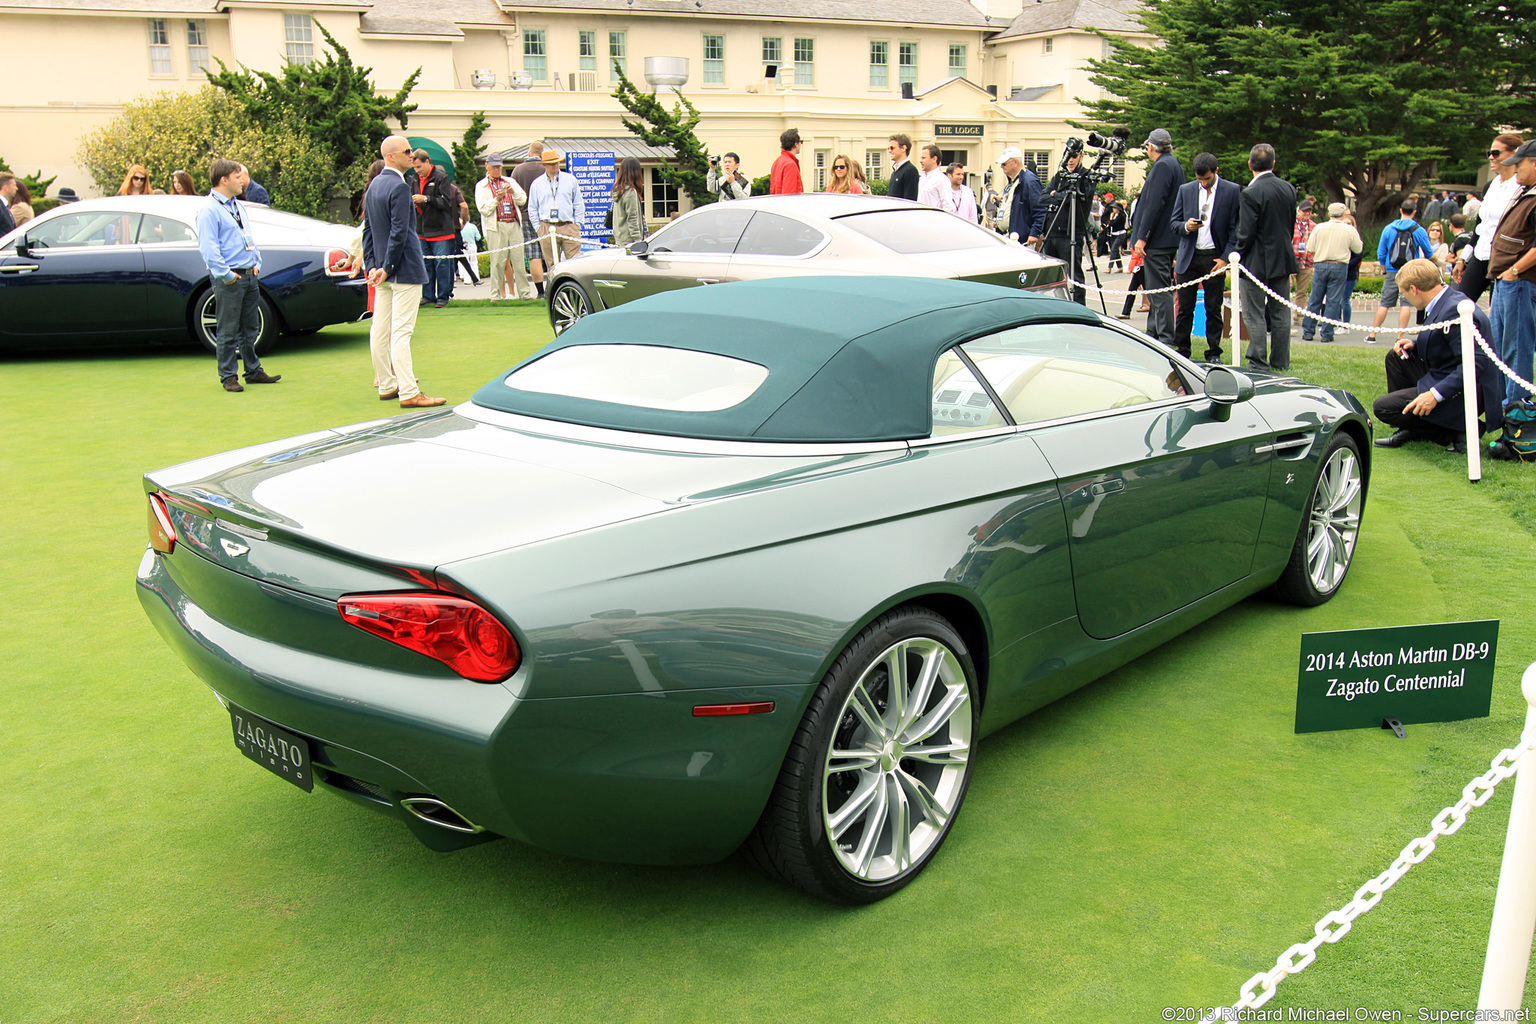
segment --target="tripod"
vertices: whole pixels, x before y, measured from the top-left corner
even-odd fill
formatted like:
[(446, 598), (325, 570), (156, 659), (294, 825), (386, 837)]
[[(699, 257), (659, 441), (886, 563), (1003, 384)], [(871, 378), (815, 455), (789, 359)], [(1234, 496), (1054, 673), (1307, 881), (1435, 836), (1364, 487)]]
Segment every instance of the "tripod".
[[(1065, 189), (1065, 199), (1055, 210), (1045, 228), (1042, 249), (1050, 248), (1054, 230), (1065, 212), (1068, 218), (1069, 237), (1067, 259), (1069, 269), (1082, 276), (1082, 253), (1087, 248), (1088, 262), (1103, 312), (1107, 315), (1108, 311), (1097, 266), (1096, 259), (1091, 247), (1085, 246), (1086, 218), (1083, 223), (1083, 230), (1079, 230), (1079, 203), (1082, 199), (1081, 192), (1086, 181), (1073, 180)], [(1075, 300), (1086, 306), (1084, 288), (1074, 286)], [(1075, 179), (1079, 172), (1072, 172)]]

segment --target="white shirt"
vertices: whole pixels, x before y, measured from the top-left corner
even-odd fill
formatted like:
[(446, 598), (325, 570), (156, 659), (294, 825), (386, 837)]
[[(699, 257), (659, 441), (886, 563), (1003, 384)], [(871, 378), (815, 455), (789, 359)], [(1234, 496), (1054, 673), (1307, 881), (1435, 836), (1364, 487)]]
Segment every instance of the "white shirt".
[(970, 187), (963, 185), (956, 189), (951, 182), (950, 187), (942, 194), (943, 204), (942, 208), (974, 223), (978, 221), (975, 196)]
[(1202, 212), (1200, 226), (1197, 233), (1196, 248), (1200, 250), (1214, 250), (1216, 246), (1211, 229), (1212, 215), (1214, 208), (1214, 202), (1220, 179), (1218, 175), (1212, 181), (1211, 188), (1207, 190), (1204, 185), (1197, 182), (1199, 189), (1200, 208)]
[(943, 168), (938, 167), (921, 173), (917, 202), (922, 205), (940, 209), (944, 208), (944, 192), (950, 188), (951, 182)]
[(1474, 255), (1477, 259), (1488, 261), (1491, 257), (1491, 243), (1499, 222), (1514, 198), (1521, 190), (1516, 176), (1512, 175), (1507, 179), (1494, 179), (1490, 184), (1480, 207)]

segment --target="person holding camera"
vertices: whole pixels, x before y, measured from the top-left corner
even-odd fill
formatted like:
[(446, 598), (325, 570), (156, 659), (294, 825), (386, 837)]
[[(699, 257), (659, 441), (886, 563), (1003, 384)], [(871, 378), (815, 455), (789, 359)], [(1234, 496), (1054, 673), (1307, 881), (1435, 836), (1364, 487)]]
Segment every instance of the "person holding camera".
[[(1082, 170), (1082, 151), (1080, 147), (1069, 151), (1062, 166), (1046, 185), (1050, 212), (1041, 249), (1042, 254), (1065, 261), (1071, 281), (1083, 281), (1082, 255), (1088, 227), (1089, 213), (1088, 191), (1092, 182)], [(1082, 286), (1073, 286), (1072, 300), (1086, 306), (1086, 292)]]
[(721, 201), (749, 198), (751, 192), (751, 181), (739, 171), (739, 156), (732, 151), (720, 156), (711, 156), (706, 181), (706, 188)]

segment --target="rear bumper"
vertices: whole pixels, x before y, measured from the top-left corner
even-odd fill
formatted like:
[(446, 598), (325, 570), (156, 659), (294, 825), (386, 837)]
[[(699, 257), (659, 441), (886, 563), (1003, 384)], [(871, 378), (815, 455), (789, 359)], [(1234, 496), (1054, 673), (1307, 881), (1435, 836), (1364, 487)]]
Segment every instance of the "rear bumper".
[[(201, 608), (178, 584), (166, 557), (147, 550), (138, 570), (137, 591), (147, 616), (172, 648), (221, 698), (309, 740), (317, 782), (341, 796), (399, 818), (430, 846), (443, 850), (503, 834), (557, 852), (595, 859), (634, 863), (708, 863), (733, 852), (755, 824), (774, 782), (807, 687), (778, 685), (526, 700), (516, 697), (536, 663), (526, 663), (504, 684), (475, 683), (428, 669), (419, 675), (305, 651), (251, 635)], [(468, 837), (422, 822), (400, 806), (403, 796), (434, 796), (489, 833)], [(741, 703), (776, 700), (776, 713), (740, 717), (693, 717), (695, 704)], [(257, 583), (222, 568), (232, 589)]]

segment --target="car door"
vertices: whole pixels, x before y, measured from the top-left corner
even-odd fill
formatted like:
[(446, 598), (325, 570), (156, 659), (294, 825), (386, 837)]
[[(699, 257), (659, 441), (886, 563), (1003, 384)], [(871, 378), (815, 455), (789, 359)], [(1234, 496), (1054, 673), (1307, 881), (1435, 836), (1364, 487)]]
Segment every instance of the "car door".
[(783, 277), (801, 274), (828, 273), (832, 268), (824, 261), (817, 261), (811, 258), (827, 244), (828, 236), (815, 226), (785, 215), (758, 210), (743, 231), (735, 249), (732, 261), (732, 273), (740, 280)]
[(695, 211), (662, 229), (650, 239), (643, 256), (626, 255), (616, 259), (611, 269), (592, 281), (602, 306), (609, 307), (663, 291), (733, 280), (731, 262), (734, 249), (753, 212), (727, 201)]
[(145, 213), (139, 226), (137, 237), (144, 261), (145, 301), (145, 325), (147, 329), (166, 333), (185, 332), (188, 324), (188, 306), (193, 286), (208, 273), (197, 246), (197, 237), (193, 225), (169, 215)]
[(39, 220), (0, 255), (0, 331), (9, 341), (27, 344), (42, 340), (60, 340), (71, 337), (97, 339), (143, 331), (145, 296), (143, 252), (136, 242), (141, 214), (97, 209), (65, 213)]
[(1180, 609), (1246, 576), (1251, 570), (1266, 500), (1273, 455), (1258, 451), (1268, 429), (1250, 402), (1214, 411), (1192, 366), (1177, 362), (1144, 340), (1105, 324), (1037, 323), (1005, 330), (962, 345), (1014, 419), (1037, 444), (1056, 475), (1065, 513), (1077, 614), (1085, 632), (1098, 639), (1118, 636)]

